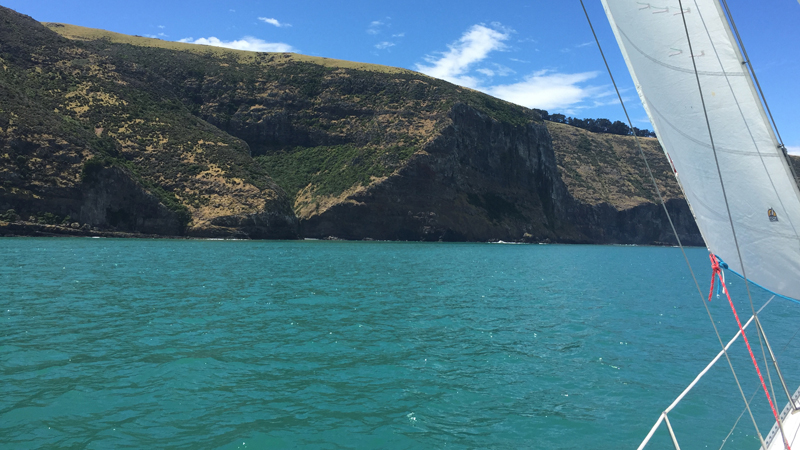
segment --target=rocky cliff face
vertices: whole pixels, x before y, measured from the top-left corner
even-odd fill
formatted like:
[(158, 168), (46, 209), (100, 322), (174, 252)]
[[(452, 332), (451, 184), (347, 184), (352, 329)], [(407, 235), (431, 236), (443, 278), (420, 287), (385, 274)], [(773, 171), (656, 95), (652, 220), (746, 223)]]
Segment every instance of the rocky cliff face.
[[(657, 202), (641, 199), (625, 206), (618, 204), (623, 199), (630, 201), (628, 196), (618, 196), (615, 201), (587, 201), (574, 194), (562, 178), (563, 170), (553, 149), (553, 139), (544, 123), (531, 122), (520, 127), (500, 122), (464, 104), (456, 104), (450, 112), (448, 124), (437, 137), (395, 174), (343, 199), (327, 209), (301, 216), (301, 233), (305, 236), (319, 238), (331, 236), (347, 239), (429, 240), (484, 241), (494, 240), (539, 242), (674, 245), (676, 241), (663, 209)], [(667, 189), (667, 208), (684, 245), (704, 245), (685, 200)], [(660, 155), (650, 142), (648, 149), (649, 157), (656, 160)]]
[(593, 133), (563, 124), (547, 122), (560, 176), (567, 187), (571, 201), (565, 202), (569, 209), (569, 220), (590, 243), (677, 245), (677, 241), (659, 199), (660, 192), (682, 244), (703, 247), (704, 242), (678, 184), (657, 140), (653, 138), (640, 138), (641, 151), (645, 154), (657, 183), (659, 192), (654, 188), (634, 137)]
[(297, 222), (285, 193), (253, 162), (247, 144), (198, 118), (174, 96), (173, 87), (157, 73), (127, 62), (123, 56), (104, 54), (104, 44), (67, 40), (30, 18), (0, 7), (0, 213), (47, 222), (77, 222), (90, 228), (167, 235), (276, 238), (297, 238)]
[(366, 237), (375, 239), (484, 241), (493, 240), (522, 241), (579, 241), (581, 237), (568, 220), (563, 204), (570, 198), (559, 176), (546, 127), (542, 123), (530, 122), (524, 125), (512, 125), (498, 121), (465, 104), (455, 104), (449, 114), (447, 123), (438, 136), (411, 157), (407, 164), (390, 176), (326, 209), (301, 216), (301, 230), (304, 235), (316, 237), (334, 236), (349, 239)]
[(184, 233), (186, 224), (182, 222), (183, 218), (160, 203), (158, 199), (137, 183), (122, 170), (116, 167), (100, 169), (81, 186), (80, 207), (76, 220), (94, 227), (105, 227), (109, 226), (121, 231), (138, 232), (152, 234), (180, 235)]
[[(542, 121), (534, 111), (407, 70), (286, 54), (251, 53), (141, 38), (59, 24), (44, 25), (0, 7), (0, 222), (19, 217), (49, 224), (47, 229), (16, 225), (16, 232), (56, 233), (59, 223), (79, 222), (81, 229), (166, 235), (287, 239), (301, 237), (358, 239), (626, 243), (670, 243), (670, 232), (648, 180), (643, 181), (640, 160), (631, 157), (631, 140), (565, 129)], [(702, 243), (659, 150), (647, 148), (660, 163), (656, 174), (685, 243)]]

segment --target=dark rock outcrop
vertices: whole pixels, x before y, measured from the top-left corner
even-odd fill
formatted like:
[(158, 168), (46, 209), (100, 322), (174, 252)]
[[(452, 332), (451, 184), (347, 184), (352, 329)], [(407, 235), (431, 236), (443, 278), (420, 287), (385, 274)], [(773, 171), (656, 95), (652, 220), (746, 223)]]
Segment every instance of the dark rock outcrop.
[(404, 167), (386, 179), (320, 213), (301, 218), (302, 235), (313, 237), (335, 236), (347, 239), (382, 239), (451, 241), (528, 240), (581, 241), (581, 237), (569, 222), (563, 205), (569, 201), (569, 195), (559, 176), (546, 127), (536, 122), (516, 126), (497, 121), (467, 105), (456, 103), (449, 114), (450, 124), (419, 153), (415, 154)]
[[(134, 233), (170, 236), (290, 239), (299, 237), (439, 241), (494, 241), (672, 244), (671, 231), (627, 141), (550, 127), (536, 112), (408, 70), (295, 55), (243, 52), (128, 36), (60, 24), (43, 25), (0, 6), (0, 106), (0, 221), (16, 223), (14, 233)], [(703, 243), (662, 154), (655, 174), (685, 245)], [(27, 225), (2, 218), (20, 215)]]
[[(678, 243), (662, 206), (655, 203), (646, 203), (621, 211), (606, 203), (596, 205), (579, 205), (572, 214), (573, 224), (586, 236), (587, 242), (603, 244), (673, 245)], [(704, 242), (686, 201), (681, 198), (667, 200), (665, 204), (682, 244), (686, 246), (705, 246)]]
[(172, 236), (180, 236), (186, 233), (187, 217), (181, 217), (178, 213), (167, 208), (153, 195), (136, 182), (120, 168), (110, 167), (98, 171), (86, 182), (81, 185), (81, 204), (77, 218), (79, 222), (98, 228), (109, 228), (120, 231)]
[[(620, 210), (606, 203), (593, 205), (583, 203), (570, 194), (559, 173), (550, 134), (544, 124), (532, 122), (524, 126), (514, 126), (497, 121), (466, 105), (456, 104), (450, 114), (451, 124), (404, 167), (381, 183), (377, 183), (318, 214), (301, 219), (301, 235), (318, 238), (333, 236), (345, 239), (362, 239), (450, 241), (486, 241), (493, 240), (543, 242), (672, 245), (676, 243), (662, 206), (651, 202)], [(684, 245), (704, 245), (684, 199), (667, 200), (667, 207)]]

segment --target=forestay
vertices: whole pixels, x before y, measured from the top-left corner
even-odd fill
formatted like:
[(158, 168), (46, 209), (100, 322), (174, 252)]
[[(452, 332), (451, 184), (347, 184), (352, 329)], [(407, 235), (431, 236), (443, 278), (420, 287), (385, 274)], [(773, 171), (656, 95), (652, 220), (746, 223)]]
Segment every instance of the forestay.
[[(800, 299), (800, 195), (786, 160), (766, 116), (746, 66), (721, 8), (716, 0), (685, 0), (681, 8), (678, 1), (667, 0), (656, 3), (633, 0), (601, 0), (647, 113), (684, 191), (708, 248), (740, 275), (745, 269), (748, 279), (780, 295)], [(701, 88), (708, 116), (707, 124), (701, 99)], [(732, 227), (723, 193), (723, 185), (729, 205)], [(741, 262), (736, 248), (733, 229), (741, 251)], [(718, 175), (715, 153), (720, 166)], [(692, 60), (696, 62), (697, 76)]]

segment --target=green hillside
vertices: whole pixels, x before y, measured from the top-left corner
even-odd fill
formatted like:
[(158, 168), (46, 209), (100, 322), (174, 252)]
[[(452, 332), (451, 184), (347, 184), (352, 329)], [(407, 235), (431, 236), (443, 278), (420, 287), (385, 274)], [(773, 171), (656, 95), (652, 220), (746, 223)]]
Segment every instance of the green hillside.
[[(352, 239), (557, 240), (568, 242), (624, 241), (628, 235), (607, 230), (613, 218), (601, 208), (624, 211), (653, 204), (653, 191), (644, 183), (628, 137), (611, 138), (545, 124), (536, 112), (448, 82), (403, 69), (285, 53), (257, 53), (151, 39), (57, 23), (42, 24), (0, 6), (0, 212), (0, 222), (64, 224), (85, 230), (212, 237), (277, 238), (340, 236)], [(680, 192), (666, 165), (655, 164), (667, 198), (680, 199)], [(658, 158), (657, 144), (649, 143), (646, 150)], [(656, 236), (635, 238), (660, 242)]]

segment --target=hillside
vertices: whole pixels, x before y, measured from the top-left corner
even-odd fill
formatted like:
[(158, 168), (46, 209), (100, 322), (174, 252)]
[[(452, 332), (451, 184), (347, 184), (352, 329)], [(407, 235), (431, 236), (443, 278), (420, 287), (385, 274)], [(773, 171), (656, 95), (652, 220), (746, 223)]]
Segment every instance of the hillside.
[[(253, 53), (150, 39), (55, 23), (43, 24), (0, 7), (0, 106), (0, 211), (14, 209), (5, 218), (47, 223), (68, 223), (99, 232), (129, 232), (206, 237), (392, 239), (423, 240), (501, 240), (656, 243), (670, 242), (649, 189), (631, 152), (630, 138), (570, 130), (544, 121), (533, 111), (408, 70), (291, 54)], [(667, 170), (658, 173), (679, 215), (688, 213)], [(697, 242), (698, 236), (690, 217), (681, 230)], [(656, 155), (657, 143), (647, 147)]]
[(1, 73), (0, 150), (0, 200), (22, 216), (47, 217), (47, 221), (78, 221), (92, 226), (157, 234), (206, 236), (241, 234), (268, 237), (296, 237), (296, 222), (285, 194), (252, 160), (246, 143), (195, 117), (154, 73), (100, 52), (98, 48), (66, 39), (28, 18), (4, 9), (0, 10)]
[[(554, 144), (554, 149), (562, 178), (568, 187), (571, 195), (580, 202), (589, 205), (608, 204), (619, 210), (629, 209), (644, 204), (658, 202), (657, 194), (645, 169), (640, 154), (633, 137), (610, 134), (598, 134), (560, 123), (546, 122)], [(678, 199), (682, 198), (682, 193), (656, 138), (638, 138), (659, 184), (659, 190), (665, 200)]]

